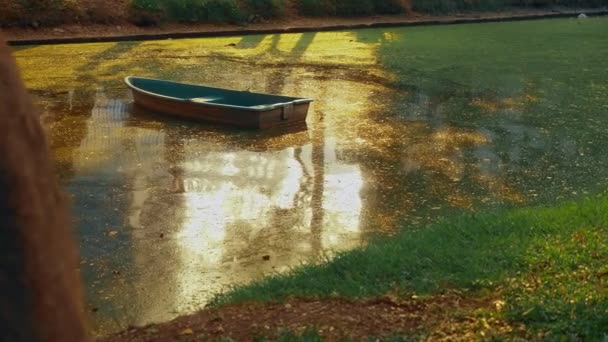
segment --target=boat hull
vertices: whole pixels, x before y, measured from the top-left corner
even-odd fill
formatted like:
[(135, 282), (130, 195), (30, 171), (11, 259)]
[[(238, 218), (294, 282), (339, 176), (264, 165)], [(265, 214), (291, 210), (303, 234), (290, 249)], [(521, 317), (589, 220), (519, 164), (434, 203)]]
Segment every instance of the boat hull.
[(131, 87), (134, 104), (139, 107), (157, 113), (170, 115), (183, 118), (196, 120), (213, 123), (258, 129), (266, 129), (276, 127), (295, 125), (302, 125), (306, 120), (310, 102), (294, 103), (287, 103), (283, 105), (272, 106), (266, 110), (254, 109), (250, 109), (246, 107), (230, 106), (216, 106), (203, 103), (172, 98), (158, 95)]

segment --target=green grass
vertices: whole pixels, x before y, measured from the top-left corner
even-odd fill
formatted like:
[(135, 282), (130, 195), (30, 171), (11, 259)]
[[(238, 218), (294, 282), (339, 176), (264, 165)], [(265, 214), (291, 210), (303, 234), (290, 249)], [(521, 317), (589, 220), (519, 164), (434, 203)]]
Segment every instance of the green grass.
[(576, 8), (582, 8), (606, 6), (606, 2), (602, 0), (414, 0), (414, 10), (426, 13), (438, 14), (442, 14), (463, 11), (492, 11), (509, 9), (514, 8), (541, 8), (545, 7), (558, 6)]
[[(412, 96), (403, 98), (391, 113), (394, 118), (404, 117), (413, 120), (439, 120), (445, 125), (489, 131), (496, 158), (491, 165), (499, 170), (503, 166), (515, 172), (497, 171), (506, 182), (523, 192), (536, 191), (535, 203), (546, 203), (568, 199), (568, 193), (592, 193), (605, 188), (603, 179), (608, 179), (608, 144), (605, 114), (608, 107), (608, 72), (603, 61), (608, 53), (608, 41), (605, 31), (607, 18), (590, 18), (582, 22), (575, 19), (548, 20), (470, 25), (419, 27), (393, 31), (394, 36), (382, 43), (379, 49), (379, 60), (395, 79), (395, 87)], [(378, 41), (383, 31), (370, 29), (359, 35), (361, 41)], [(577, 151), (566, 158), (565, 141), (571, 141)], [(436, 109), (429, 113), (429, 106), (419, 102), (421, 96)], [(470, 182), (468, 191), (473, 192), (477, 184)], [(478, 197), (485, 195), (480, 188)]]
[[(280, 334), (276, 339), (277, 342), (320, 342), (324, 340), (316, 328), (311, 327), (301, 334), (296, 334), (290, 331), (286, 331)], [(419, 341), (421, 337), (417, 336), (402, 336), (397, 335), (383, 338), (370, 337), (362, 341), (364, 342), (396, 342)], [(255, 342), (265, 342), (269, 340), (264, 337), (253, 338)], [(354, 342), (355, 340), (348, 338), (340, 339), (340, 342)]]
[(531, 208), (491, 213), (466, 215), (442, 220), (423, 229), (403, 232), (395, 238), (378, 240), (364, 248), (340, 255), (329, 263), (301, 267), (286, 275), (276, 276), (239, 288), (215, 298), (214, 305), (250, 301), (279, 301), (294, 297), (315, 298), (345, 297), (360, 298), (380, 296), (387, 293), (420, 294), (432, 294), (448, 289), (458, 289), (472, 292), (501, 290), (506, 300), (505, 318), (524, 323), (532, 329), (558, 335), (586, 338), (600, 338), (608, 326), (608, 197), (599, 197), (579, 202), (567, 203), (552, 207)]

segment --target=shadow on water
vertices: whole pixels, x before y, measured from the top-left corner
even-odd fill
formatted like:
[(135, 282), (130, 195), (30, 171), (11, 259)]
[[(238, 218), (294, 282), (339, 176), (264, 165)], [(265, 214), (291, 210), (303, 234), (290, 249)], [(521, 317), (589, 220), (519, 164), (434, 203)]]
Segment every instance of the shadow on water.
[[(594, 27), (603, 21), (573, 27), (568, 20), (547, 22), (513, 23), (285, 35), (247, 36), (230, 46), (231, 39), (184, 40), (96, 46), (86, 63), (78, 66), (77, 84), (89, 84), (70, 92), (52, 92), (65, 78), (45, 80), (47, 85), (37, 88), (62, 178), (74, 198), (90, 306), (99, 309), (91, 316), (99, 333), (109, 332), (130, 325), (159, 321), (199, 309), (215, 292), (358, 246), (376, 234), (391, 234), (404, 225), (421, 224), (456, 212), (545, 202), (599, 191), (608, 183), (605, 121), (607, 78), (602, 62), (608, 45)], [(121, 78), (132, 74), (238, 89), (314, 97), (306, 129), (293, 132), (263, 132), (238, 130), (133, 111)], [(572, 60), (583, 66), (584, 71), (571, 69)], [(27, 63), (30, 49), (18, 56)], [(586, 49), (584, 41), (594, 41), (594, 49)]]

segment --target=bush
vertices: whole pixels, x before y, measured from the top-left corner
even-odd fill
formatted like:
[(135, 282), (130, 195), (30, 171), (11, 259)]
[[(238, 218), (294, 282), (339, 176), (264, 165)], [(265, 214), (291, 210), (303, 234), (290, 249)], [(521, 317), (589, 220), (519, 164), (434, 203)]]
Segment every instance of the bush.
[(8, 0), (0, 0), (0, 7), (3, 9), (0, 12), (0, 27), (8, 26), (14, 24), (19, 21), (22, 16), (20, 13), (20, 7), (15, 2)]
[(160, 10), (162, 9), (162, 5), (159, 0), (132, 0), (131, 2), (131, 6), (135, 9), (141, 10), (154, 11)]
[[(429, 13), (448, 13), (458, 11), (486, 11), (502, 9), (511, 6), (512, 0), (416, 0), (414, 3), (414, 10)], [(540, 1), (547, 1), (545, 0), (537, 0)]]
[(375, 12), (381, 14), (394, 14), (403, 13), (407, 10), (405, 1), (393, 0), (376, 0), (374, 3)]
[(342, 16), (361, 16), (370, 15), (374, 13), (374, 5), (373, 0), (336, 0), (336, 14)]
[(64, 0), (18, 0), (17, 2), (26, 10), (31, 12), (50, 11), (60, 10), (65, 8), (69, 4)]
[(275, 17), (279, 16), (284, 13), (285, 1), (283, 0), (249, 0), (249, 6), (253, 14), (259, 15), (263, 17)]
[(183, 21), (198, 22), (202, 21), (207, 22), (232, 22), (237, 21), (240, 17), (240, 12), (235, 0), (164, 0), (167, 14), (170, 18), (179, 21)]
[(540, 8), (554, 6), (562, 6), (574, 8), (579, 7), (598, 7), (608, 5), (608, 0), (414, 0), (414, 10), (421, 12), (437, 14), (441, 14), (459, 11), (493, 11), (515, 7), (534, 8)]
[(578, 7), (593, 7), (608, 6), (608, 1), (604, 0), (514, 0), (514, 2), (524, 2), (526, 6), (539, 7), (551, 6), (555, 6)]
[(299, 5), (299, 12), (301, 15), (312, 16), (318, 16), (335, 15), (335, 1), (329, 0), (300, 0)]
[(122, 7), (123, 8), (117, 7), (115, 3), (105, 0), (87, 0), (84, 2), (81, 0), (80, 4), (81, 10), (85, 16), (83, 17), (88, 21), (97, 23), (108, 24), (118, 22), (126, 18), (128, 8)]
[(18, 0), (14, 1), (8, 1), (8, 7), (5, 1), (0, 1), (0, 6), (2, 9), (0, 16), (0, 26), (19, 25), (32, 25), (36, 27), (39, 25), (51, 25), (73, 21), (79, 19), (81, 15), (76, 0)]
[(165, 18), (172, 21), (189, 22), (234, 22), (240, 20), (242, 16), (237, 4), (236, 0), (131, 0), (131, 6), (135, 11), (134, 16), (136, 21), (141, 19), (143, 25), (149, 21), (152, 25)]
[(405, 12), (404, 2), (399, 0), (300, 0), (300, 14), (304, 15), (319, 16), (331, 15), (346, 16), (364, 16), (376, 14), (393, 14)]

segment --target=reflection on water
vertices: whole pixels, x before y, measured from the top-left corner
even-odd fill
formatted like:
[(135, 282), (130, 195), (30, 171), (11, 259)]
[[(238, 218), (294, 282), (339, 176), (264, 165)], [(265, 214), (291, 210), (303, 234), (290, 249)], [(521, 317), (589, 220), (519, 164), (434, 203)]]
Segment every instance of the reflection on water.
[[(85, 119), (86, 134), (78, 145), (73, 147), (70, 155), (73, 174), (65, 181), (74, 196), (74, 205), (83, 237), (83, 270), (85, 278), (92, 285), (89, 291), (91, 306), (98, 308), (98, 331), (113, 330), (115, 324), (139, 324), (170, 319), (177, 313), (190, 312), (199, 308), (214, 294), (233, 284), (241, 283), (356, 246), (360, 243), (360, 220), (362, 177), (360, 167), (337, 159), (335, 142), (317, 146), (315, 142), (322, 133), (312, 129), (269, 138), (252, 138), (241, 143), (233, 137), (225, 141), (220, 133), (202, 134), (188, 122), (171, 123), (166, 121), (150, 122), (156, 118), (134, 114), (130, 109), (128, 98), (110, 99), (103, 89), (96, 89), (89, 117)], [(59, 146), (62, 137), (58, 135), (52, 143)]]
[[(449, 28), (420, 28), (218, 38), (213, 39), (33, 47), (16, 53), (28, 85), (40, 103), (62, 181), (73, 197), (73, 209), (81, 242), (82, 265), (95, 331), (103, 334), (131, 325), (165, 320), (201, 308), (212, 295), (234, 284), (240, 284), (308, 262), (316, 262), (336, 252), (365, 244), (373, 234), (392, 234), (398, 229), (461, 211), (548, 202), (600, 191), (608, 184), (607, 126), (601, 117), (608, 107), (605, 96), (608, 88), (601, 50), (580, 50), (567, 44), (554, 53), (575, 58), (595, 71), (583, 78), (560, 59), (551, 60), (534, 49), (539, 42), (510, 36), (512, 31), (540, 32), (545, 22), (486, 25), (482, 31), (466, 25)], [(285, 133), (243, 131), (165, 118), (134, 111), (121, 78), (129, 74), (169, 78), (195, 83), (314, 98), (306, 129)], [(589, 36), (588, 26), (603, 23), (589, 20), (586, 25), (570, 25), (568, 21), (553, 21), (549, 35), (562, 31)], [(57, 59), (70, 60), (49, 74), (43, 71)], [(543, 72), (521, 68), (523, 61), (539, 67), (549, 64)], [(502, 57), (506, 45), (516, 58), (513, 62)], [(488, 49), (476, 54), (478, 41), (484, 40)]]

